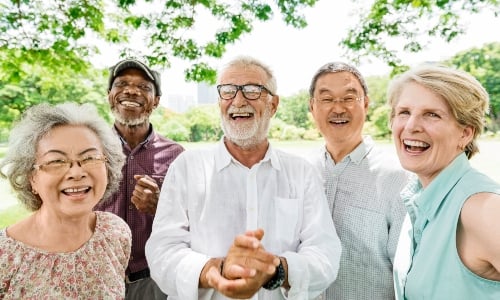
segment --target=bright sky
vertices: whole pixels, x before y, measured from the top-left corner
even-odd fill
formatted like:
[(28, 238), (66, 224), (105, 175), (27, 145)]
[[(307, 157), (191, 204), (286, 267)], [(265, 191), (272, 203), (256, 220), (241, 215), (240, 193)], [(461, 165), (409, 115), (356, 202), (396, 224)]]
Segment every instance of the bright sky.
[[(361, 1), (342, 1), (320, 0), (314, 7), (304, 11), (308, 24), (306, 28), (299, 30), (285, 25), (277, 13), (272, 21), (254, 24), (254, 28), (251, 34), (246, 35), (234, 45), (228, 47), (228, 51), (221, 60), (216, 62), (218, 67), (235, 56), (242, 54), (254, 56), (270, 66), (275, 73), (278, 83), (278, 93), (282, 96), (288, 96), (308, 87), (311, 78), (316, 69), (328, 61), (343, 60), (342, 51), (338, 44), (358, 17), (352, 15)], [(473, 47), (479, 47), (488, 42), (500, 41), (500, 36), (496, 34), (486, 34), (492, 30), (500, 28), (500, 18), (495, 18), (492, 12), (486, 11), (479, 15), (471, 16), (464, 16), (462, 20), (469, 24), (467, 33), (449, 44), (439, 41), (433, 41), (430, 48), (418, 54), (409, 54), (402, 57), (406, 64), (413, 65), (426, 61), (437, 61), (446, 59), (463, 50)], [(196, 93), (195, 84), (188, 84), (184, 82), (184, 69), (187, 63), (174, 60), (172, 68), (164, 72), (162, 78), (165, 94), (178, 93)], [(366, 76), (387, 74), (389, 69), (381, 62), (368, 61), (357, 67)], [(208, 28), (210, 24), (202, 24), (202, 28)], [(204, 30), (197, 30), (199, 33)]]

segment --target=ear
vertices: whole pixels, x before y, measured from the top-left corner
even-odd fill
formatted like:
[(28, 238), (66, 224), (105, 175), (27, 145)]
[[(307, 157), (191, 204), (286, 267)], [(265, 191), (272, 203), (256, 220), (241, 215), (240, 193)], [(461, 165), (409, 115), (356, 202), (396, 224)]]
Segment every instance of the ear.
[(313, 112), (313, 104), (314, 100), (315, 99), (311, 98), (309, 100), (309, 111), (312, 112)]
[(271, 104), (272, 108), (272, 114), (273, 116), (276, 112), (279, 104), (279, 96), (277, 95), (273, 95), (275, 96), (272, 96)]
[(112, 107), (113, 107), (113, 103), (110, 91), (108, 91), (107, 98), (108, 98), (108, 102), (111, 106)]
[(370, 99), (368, 95), (365, 95), (364, 98), (364, 106), (365, 110), (368, 110)]
[(153, 104), (153, 107), (154, 109), (158, 107), (160, 102), (160, 96), (155, 96)]
[(465, 145), (467, 145), (471, 142), (474, 137), (475, 130), (472, 126), (468, 125), (466, 126), (464, 126), (462, 130), (462, 135), (459, 143), (465, 147)]

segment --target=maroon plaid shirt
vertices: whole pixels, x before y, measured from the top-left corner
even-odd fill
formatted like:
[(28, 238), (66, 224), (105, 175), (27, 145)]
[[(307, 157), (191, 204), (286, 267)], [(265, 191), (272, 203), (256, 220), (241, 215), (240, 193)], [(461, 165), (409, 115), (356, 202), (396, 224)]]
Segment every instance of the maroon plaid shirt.
[(132, 232), (132, 248), (131, 255), (128, 266), (127, 273), (132, 273), (140, 271), (147, 268), (147, 263), (144, 250), (146, 242), (151, 233), (153, 220), (154, 216), (140, 212), (135, 207), (131, 202), (131, 198), (135, 185), (134, 175), (139, 174), (145, 174), (155, 179), (160, 189), (163, 183), (164, 177), (170, 165), (173, 161), (184, 149), (181, 145), (154, 132), (152, 126), (148, 138), (134, 149), (130, 149), (127, 143), (121, 138), (122, 141), (123, 151), (126, 156), (126, 163), (122, 170), (123, 176), (119, 190), (106, 201), (98, 204), (95, 208), (96, 210), (109, 211), (119, 216), (127, 222)]

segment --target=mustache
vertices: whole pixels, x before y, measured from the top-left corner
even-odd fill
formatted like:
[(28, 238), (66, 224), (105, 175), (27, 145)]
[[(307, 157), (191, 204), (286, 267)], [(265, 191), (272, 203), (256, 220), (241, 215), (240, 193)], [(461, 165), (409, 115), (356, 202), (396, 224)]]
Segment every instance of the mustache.
[(254, 114), (255, 113), (255, 109), (252, 107), (246, 107), (238, 108), (230, 106), (227, 112), (228, 114), (241, 113), (250, 113)]

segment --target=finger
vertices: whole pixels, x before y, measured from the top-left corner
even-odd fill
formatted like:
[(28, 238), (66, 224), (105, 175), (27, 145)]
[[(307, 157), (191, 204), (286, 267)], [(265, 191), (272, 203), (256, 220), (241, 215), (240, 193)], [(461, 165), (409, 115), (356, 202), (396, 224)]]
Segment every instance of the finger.
[(239, 264), (226, 264), (224, 268), (223, 273), (224, 277), (229, 278), (227, 279), (245, 278), (249, 278), (253, 277), (257, 274), (257, 270), (253, 268), (248, 268), (243, 266)]
[(245, 235), (250, 236), (252, 236), (258, 239), (258, 240), (262, 240), (262, 239), (264, 235), (264, 230), (261, 228), (259, 228), (255, 230), (250, 230), (245, 232)]
[(241, 235), (237, 235), (234, 240), (233, 244), (238, 247), (243, 247), (252, 249), (256, 249), (260, 247), (261, 245), (260, 240), (254, 237), (255, 236)]

